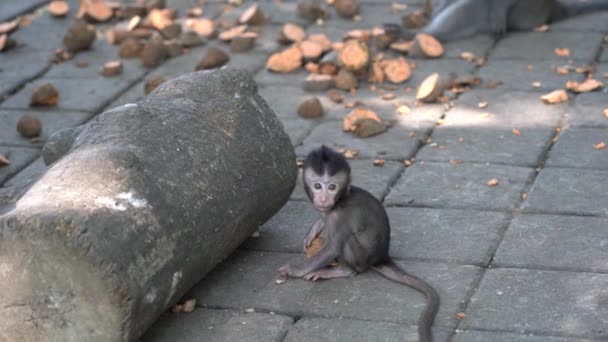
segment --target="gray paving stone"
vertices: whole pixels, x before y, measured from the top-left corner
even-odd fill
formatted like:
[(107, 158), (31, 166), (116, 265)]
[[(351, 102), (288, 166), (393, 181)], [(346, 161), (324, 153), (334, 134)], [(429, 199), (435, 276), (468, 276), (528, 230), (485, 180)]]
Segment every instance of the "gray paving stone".
[(390, 255), (399, 259), (417, 259), (484, 266), (488, 264), (501, 238), (502, 233), (508, 224), (508, 216), (503, 213), (465, 210), (413, 208), (387, 208), (392, 230)]
[(267, 23), (278, 24), (289, 22), (304, 26), (310, 24), (307, 20), (300, 17), (297, 10), (297, 2), (293, 1), (249, 1), (220, 16), (220, 19), (237, 21), (240, 17), (253, 3), (257, 3), (260, 9), (268, 19)]
[(47, 82), (52, 84), (56, 87), (60, 94), (59, 104), (55, 107), (50, 107), (40, 108), (37, 110), (54, 111), (60, 110), (79, 111), (84, 111), (92, 113), (98, 112), (130, 85), (129, 82), (108, 78), (104, 78), (100, 77), (96, 79), (58, 79), (44, 78), (29, 84), (13, 96), (4, 101), (0, 107), (4, 109), (20, 109), (31, 110), (29, 103), (33, 88), (39, 84)]
[[(83, 112), (56, 111), (42, 112), (35, 112), (7, 110), (0, 110), (0, 144), (17, 145), (28, 147), (36, 146), (40, 146), (54, 133), (60, 129), (79, 125), (87, 121), (91, 116), (91, 114)], [(41, 120), (42, 128), (42, 135), (35, 140), (25, 138), (18, 133), (16, 129), (17, 123), (23, 113), (27, 113)]]
[(495, 43), (495, 38), (490, 35), (479, 34), (472, 37), (465, 39), (448, 42), (443, 43), (444, 51), (444, 58), (461, 58), (461, 54), (464, 52), (468, 52), (472, 53), (477, 57), (485, 57), (488, 53)]
[(531, 188), (528, 198), (524, 204), (524, 212), (563, 213), (582, 215), (608, 215), (608, 208), (605, 204), (608, 200), (608, 184), (606, 180), (608, 176), (608, 171), (604, 171), (560, 168), (545, 168), (540, 173)]
[[(381, 341), (385, 342), (392, 341), (418, 341), (418, 336), (415, 326), (406, 326), (398, 324), (381, 322), (372, 322), (342, 319), (304, 318), (300, 320), (293, 326), (289, 330), (283, 341), (287, 342), (306, 341), (334, 341), (339, 342), (362, 341)], [(447, 329), (435, 328), (433, 332), (434, 341), (448, 341), (448, 337), (451, 333)]]
[[(256, 74), (254, 79), (259, 86), (274, 85), (285, 85), (296, 86), (300, 87), (301, 83), (306, 79), (307, 73), (301, 68), (296, 71), (289, 73), (276, 73), (268, 70), (264, 67)], [(264, 59), (264, 66), (266, 62)]]
[(475, 331), (457, 331), (452, 340), (452, 342), (485, 342), (489, 341), (496, 342), (592, 342), (593, 340), (577, 338), (546, 336), (536, 335), (536, 336), (527, 334), (523, 335), (511, 333)]
[(257, 313), (245, 313), (223, 310), (213, 310), (198, 308), (191, 313), (165, 313), (140, 340), (144, 342), (179, 341), (185, 342), (206, 341), (281, 341), (287, 330), (293, 323), (292, 318), (286, 316)]
[(317, 220), (321, 218), (321, 214), (307, 201), (288, 201), (282, 209), (259, 229), (260, 237), (250, 237), (242, 246), (247, 249), (261, 251), (268, 251), (290, 253), (303, 253), (303, 242), (306, 235), (311, 227)]
[(608, 95), (607, 93), (597, 92), (593, 92), (591, 93), (585, 93), (577, 95), (574, 104), (565, 116), (565, 120), (568, 125), (579, 127), (583, 127), (608, 128), (608, 117), (603, 112), (608, 106), (606, 102)]
[(416, 68), (413, 68), (411, 77), (404, 85), (416, 88), (424, 79), (433, 73), (438, 72), (444, 79), (448, 79), (453, 75), (462, 78), (470, 77), (475, 72), (475, 65), (459, 58), (457, 59), (442, 58), (438, 59), (425, 59), (409, 60), (410, 64), (414, 64)]
[(608, 63), (608, 47), (605, 45), (604, 45), (602, 50), (603, 50), (600, 56), (599, 61), (599, 62), (604, 63)]
[(22, 14), (32, 10), (41, 5), (47, 2), (47, 0), (23, 0), (19, 1), (4, 1), (0, 2), (0, 22), (6, 21), (10, 19), (14, 18)]
[[(505, 128), (510, 130), (515, 127), (521, 131), (527, 128), (554, 128), (559, 126), (561, 116), (569, 110), (566, 104), (546, 105), (540, 99), (540, 94), (536, 93), (515, 90), (505, 91), (498, 89), (490, 90), (478, 89), (461, 94), (452, 109), (447, 112), (443, 125), (458, 127), (473, 127), (481, 129), (492, 128)], [(477, 106), (482, 102), (487, 102), (488, 106), (484, 109)]]
[[(70, 1), (70, 7), (73, 11), (64, 18), (57, 18), (53, 17), (46, 11), (41, 11), (39, 15), (34, 17), (31, 23), (27, 26), (23, 27), (11, 34), (11, 37), (21, 44), (26, 45), (28, 49), (34, 50), (47, 53), (50, 58), (55, 49), (64, 47), (63, 42), (63, 37), (68, 28), (72, 23), (75, 13), (79, 7), (78, 1)], [(99, 38), (94, 43), (95, 47), (105, 45), (105, 41)]]
[(0, 154), (6, 157), (10, 160), (11, 164), (0, 167), (0, 186), (7, 180), (25, 167), (30, 163), (38, 156), (40, 155), (40, 150), (34, 148), (16, 147), (0, 146)]
[(438, 127), (433, 131), (433, 143), (425, 145), (417, 155), (417, 159), (441, 161), (456, 160), (471, 162), (486, 162), (534, 167), (540, 163), (541, 158), (549, 145), (555, 132), (553, 128), (529, 128), (519, 129), (521, 136), (513, 134), (512, 129), (483, 127), (460, 127), (456, 125), (445, 124)]
[[(405, 205), (439, 207), (503, 210), (512, 210), (519, 205), (521, 192), (529, 181), (533, 173), (533, 169), (503, 165), (472, 164), (466, 163), (459, 164), (426, 162), (417, 162), (408, 168), (391, 190), (385, 201), (389, 205)], [(497, 179), (500, 183), (496, 186), (488, 186), (487, 182), (492, 179)]]
[(315, 126), (317, 122), (312, 120), (298, 119), (283, 119), (282, 123), (286, 131), (290, 138), (293, 145), (295, 146), (299, 145)]
[[(315, 282), (306, 281), (301, 279), (290, 279), (281, 285), (275, 283), (277, 269), (287, 261), (296, 261), (304, 258), (304, 254), (290, 254), (247, 252), (239, 252), (217, 268), (191, 291), (201, 305), (214, 307), (239, 309), (252, 308), (263, 311), (273, 311), (294, 316), (310, 316), (332, 318), (345, 318), (406, 324), (415, 324), (421, 311), (425, 304), (423, 296), (413, 289), (390, 281), (370, 272), (363, 273), (352, 278)], [(480, 273), (480, 269), (473, 266), (459, 266), (443, 264), (399, 262), (400, 266), (430, 282), (439, 292), (442, 302), (436, 321), (436, 327), (455, 327), (455, 315), (463, 309), (462, 304)]]
[(1, 101), (6, 97), (17, 89), (22, 83), (22, 81), (18, 79), (2, 79), (2, 81), (0, 84), (0, 101)]
[(596, 32), (604, 32), (608, 31), (608, 12), (599, 12), (582, 16), (577, 16), (556, 22), (550, 25), (550, 30), (555, 32), (566, 31)]
[(0, 54), (0, 83), (12, 82), (16, 85), (22, 84), (40, 75), (49, 68), (49, 63), (48, 61), (50, 56), (46, 53), (36, 52), (23, 48), (16, 48)]
[(524, 333), (562, 335), (577, 337), (592, 337), (604, 339), (608, 337), (607, 307), (603, 304), (608, 293), (608, 274), (560, 272), (518, 269), (489, 269), (483, 278), (466, 311), (466, 318), (458, 328), (470, 329), (497, 330)]
[[(374, 136), (366, 138), (358, 138), (353, 133), (342, 131), (342, 122), (335, 121), (323, 123), (316, 127), (308, 137), (304, 140), (303, 145), (296, 148), (296, 154), (301, 157), (305, 156), (312, 150), (323, 144), (336, 149), (353, 149), (358, 151), (357, 158), (367, 159), (381, 157), (391, 160), (401, 160), (410, 159), (418, 147), (419, 139), (427, 134), (428, 130), (411, 129), (402, 124), (397, 124), (384, 133)], [(414, 131), (417, 136), (409, 137), (409, 131)]]
[(110, 79), (133, 81), (143, 76), (147, 69), (141, 65), (139, 59), (122, 59), (118, 57), (117, 51), (117, 47), (104, 44), (99, 44), (92, 49), (76, 54), (73, 59), (65, 62), (53, 65), (46, 75), (44, 76), (50, 78), (85, 79), (94, 78), (100, 78), (100, 71), (104, 63), (113, 60), (121, 60), (123, 65), (123, 72), (118, 75), (110, 77)]
[[(343, 108), (343, 105), (335, 104), (328, 99), (324, 92), (308, 92), (304, 90), (298, 85), (266, 85), (260, 84), (259, 93), (266, 101), (280, 119), (285, 120), (297, 119), (301, 117), (297, 113), (297, 109), (300, 103), (309, 98), (314, 97), (318, 97), (324, 110), (323, 118), (334, 119), (341, 119), (350, 111)], [(315, 121), (313, 120), (307, 119), (307, 121)]]
[[(501, 81), (500, 90), (511, 89), (523, 90), (530, 92), (541, 92), (545, 93), (557, 89), (563, 89), (567, 81), (571, 80), (580, 81), (584, 80), (584, 75), (578, 73), (572, 72), (566, 75), (560, 75), (555, 70), (557, 67), (568, 66), (567, 61), (560, 62), (553, 60), (539, 60), (535, 61), (517, 60), (503, 60), (491, 58), (479, 71), (480, 78), (485, 82), (494, 82)], [(534, 82), (540, 82), (540, 87), (533, 87)]]
[(555, 167), (560, 167), (587, 168), (608, 170), (608, 149), (599, 150), (593, 147), (602, 142), (608, 143), (608, 130), (604, 129), (578, 128), (573, 128), (562, 131), (556, 144), (552, 147), (545, 165)]
[[(536, 32), (526, 32), (510, 33), (498, 42), (490, 54), (490, 59), (516, 59), (539, 60), (554, 60), (566, 62), (569, 59), (579, 60), (585, 62), (590, 62), (594, 60), (597, 53), (598, 53), (603, 36), (601, 33), (585, 32)], [(571, 53), (570, 57), (557, 57), (553, 51), (557, 48), (569, 48)]]
[(522, 215), (515, 218), (508, 229), (492, 264), (499, 267), (545, 268), (597, 272), (607, 273), (608, 269), (608, 256), (605, 251), (608, 244), (608, 218), (600, 218), (569, 216), (533, 215)]
[(324, 22), (323, 26), (328, 28), (333, 27), (341, 29), (346, 34), (348, 30), (361, 29), (370, 29), (375, 26), (382, 26), (382, 24), (387, 22), (400, 23), (402, 14), (393, 12), (390, 5), (385, 5), (373, 3), (361, 3), (359, 13), (361, 20), (359, 21), (348, 18), (342, 18), (332, 7), (330, 10), (330, 18)]
[(38, 178), (41, 174), (45, 172), (47, 168), (43, 161), (41, 157), (31, 163), (26, 167), (19, 172), (14, 176), (4, 183), (3, 187), (12, 187), (22, 189), (26, 187)]
[[(393, 183), (401, 173), (404, 167), (401, 162), (385, 161), (385, 165), (381, 167), (373, 165), (373, 160), (348, 160), (351, 166), (352, 176), (352, 183), (355, 185), (365, 189), (377, 198), (382, 200), (388, 191), (389, 185)], [(302, 182), (298, 182), (294, 191), (291, 197), (293, 199), (308, 200), (303, 188)], [(302, 169), (300, 169), (298, 174), (300, 180)]]

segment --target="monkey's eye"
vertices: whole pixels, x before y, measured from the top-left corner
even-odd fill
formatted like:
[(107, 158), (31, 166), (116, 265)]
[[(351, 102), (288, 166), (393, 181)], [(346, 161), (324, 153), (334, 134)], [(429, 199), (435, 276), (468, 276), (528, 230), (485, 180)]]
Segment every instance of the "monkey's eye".
[(329, 190), (331, 191), (336, 190), (337, 187), (336, 184), (330, 184), (328, 187)]
[(320, 190), (322, 187), (320, 183), (316, 183), (315, 182), (314, 187), (316, 190)]

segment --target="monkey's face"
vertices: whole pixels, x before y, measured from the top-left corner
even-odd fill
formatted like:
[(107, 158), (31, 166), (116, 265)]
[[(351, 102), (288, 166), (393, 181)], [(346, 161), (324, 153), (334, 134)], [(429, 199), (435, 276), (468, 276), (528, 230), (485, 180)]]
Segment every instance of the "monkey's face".
[(341, 172), (331, 176), (326, 173), (319, 175), (315, 173), (311, 168), (304, 171), (304, 181), (307, 192), (315, 208), (322, 212), (327, 212), (331, 210), (339, 200), (341, 194), (344, 192), (348, 185), (348, 174)]

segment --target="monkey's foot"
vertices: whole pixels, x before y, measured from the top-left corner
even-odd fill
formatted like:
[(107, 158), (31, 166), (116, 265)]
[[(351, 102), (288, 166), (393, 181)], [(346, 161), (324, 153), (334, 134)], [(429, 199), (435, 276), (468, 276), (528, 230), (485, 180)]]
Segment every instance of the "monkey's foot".
[(303, 278), (308, 280), (315, 281), (321, 279), (330, 279), (335, 278), (350, 277), (355, 275), (356, 273), (355, 271), (345, 266), (339, 266), (335, 267), (327, 267), (320, 270), (309, 273), (303, 276)]

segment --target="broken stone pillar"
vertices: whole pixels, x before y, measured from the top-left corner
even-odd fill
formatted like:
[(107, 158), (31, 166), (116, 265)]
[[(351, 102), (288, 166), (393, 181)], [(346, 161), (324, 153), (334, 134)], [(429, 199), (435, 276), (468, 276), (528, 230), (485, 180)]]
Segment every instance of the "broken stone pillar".
[(284, 205), (293, 189), (297, 173), (293, 148), (279, 120), (257, 92), (257, 86), (245, 72), (224, 68), (219, 70), (188, 74), (165, 83), (139, 102), (119, 107), (101, 114), (84, 126), (58, 133), (44, 146), (43, 157), (50, 168), (20, 199), (13, 210), (0, 217), (0, 341), (124, 341), (137, 339), (154, 320)]

